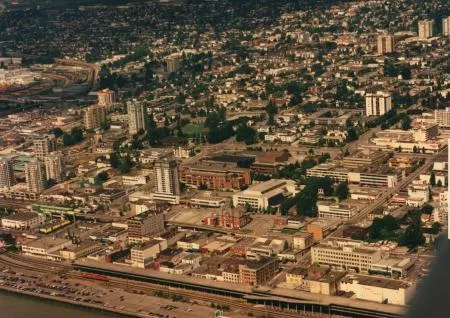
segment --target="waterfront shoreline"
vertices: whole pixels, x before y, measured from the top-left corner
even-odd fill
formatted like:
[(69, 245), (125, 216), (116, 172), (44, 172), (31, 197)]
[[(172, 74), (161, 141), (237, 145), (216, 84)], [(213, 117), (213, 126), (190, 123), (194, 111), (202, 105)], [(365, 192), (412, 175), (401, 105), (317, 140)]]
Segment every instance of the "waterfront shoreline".
[(125, 317), (149, 317), (148, 315), (137, 313), (133, 313), (114, 308), (106, 307), (94, 304), (84, 303), (63, 298), (49, 295), (45, 295), (16, 289), (5, 286), (0, 286), (0, 291), (11, 293), (18, 295), (47, 300), (48, 301), (56, 301), (60, 303), (69, 305), (75, 307), (82, 307), (94, 311), (100, 311), (108, 313), (111, 313)]

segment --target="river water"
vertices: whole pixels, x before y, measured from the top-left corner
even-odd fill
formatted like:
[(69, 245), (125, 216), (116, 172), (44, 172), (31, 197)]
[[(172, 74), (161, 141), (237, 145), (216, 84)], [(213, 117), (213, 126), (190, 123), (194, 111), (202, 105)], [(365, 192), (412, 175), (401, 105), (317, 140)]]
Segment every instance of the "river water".
[(72, 305), (49, 300), (45, 300), (29, 296), (0, 291), (0, 317), (11, 318), (91, 318), (103, 318), (110, 317), (123, 318), (124, 316), (112, 313), (98, 311)]

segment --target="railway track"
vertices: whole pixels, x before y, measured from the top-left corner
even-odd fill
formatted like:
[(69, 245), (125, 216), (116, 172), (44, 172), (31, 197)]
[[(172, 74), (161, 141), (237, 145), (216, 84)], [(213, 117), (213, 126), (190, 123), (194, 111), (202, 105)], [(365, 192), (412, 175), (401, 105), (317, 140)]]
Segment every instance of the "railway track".
[(53, 262), (38, 259), (34, 259), (30, 257), (21, 256), (13, 253), (7, 253), (3, 254), (0, 258), (0, 264), (10, 267), (19, 268), (44, 274), (58, 274), (65, 270), (69, 269), (70, 267), (64, 264), (60, 264)]
[[(261, 308), (255, 307), (251, 304), (247, 303), (245, 299), (234, 299), (223, 296), (219, 296), (205, 295), (201, 293), (189, 291), (184, 289), (174, 288), (158, 285), (153, 285), (149, 283), (141, 283), (131, 282), (126, 280), (108, 277), (109, 281), (107, 282), (101, 282), (102, 285), (140, 293), (154, 295), (155, 292), (160, 291), (173, 295), (175, 294), (185, 297), (189, 299), (203, 301), (209, 303), (214, 303), (220, 305), (227, 305), (234, 309), (238, 309), (258, 315), (263, 315), (266, 317), (275, 317), (296, 318), (307, 317), (306, 313), (294, 312), (290, 312), (260, 307)], [(80, 279), (87, 279), (80, 273), (73, 271), (67, 274), (68, 277)], [(308, 317), (325, 317), (325, 315), (315, 314), (308, 313)]]

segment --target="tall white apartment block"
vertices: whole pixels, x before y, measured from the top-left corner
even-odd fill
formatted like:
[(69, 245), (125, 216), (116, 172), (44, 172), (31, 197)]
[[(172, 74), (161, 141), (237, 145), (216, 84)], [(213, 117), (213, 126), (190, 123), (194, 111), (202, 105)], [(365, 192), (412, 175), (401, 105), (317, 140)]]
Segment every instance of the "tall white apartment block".
[(423, 39), (427, 39), (433, 36), (434, 20), (432, 20), (426, 19), (428, 20), (423, 20), (418, 22), (418, 34), (419, 38)]
[(386, 34), (381, 34), (377, 36), (377, 51), (378, 55), (383, 55), (388, 53), (392, 53), (394, 49), (394, 41), (393, 36)]
[(84, 124), (87, 130), (88, 129), (95, 129), (100, 127), (102, 123), (106, 120), (106, 110), (105, 106), (98, 105), (94, 105), (94, 106), (87, 107), (84, 111)]
[(25, 169), (25, 176), (27, 187), (29, 192), (36, 193), (40, 193), (44, 191), (45, 187), (45, 171), (42, 163), (38, 159), (34, 159), (26, 164)]
[(45, 163), (46, 176), (46, 180), (50, 180), (51, 179), (57, 182), (59, 182), (63, 181), (64, 177), (64, 159), (62, 153), (58, 152), (54, 152), (47, 156), (46, 156), (44, 161)]
[(45, 156), (56, 150), (56, 138), (52, 135), (44, 135), (33, 138), (33, 151), (35, 156), (39, 159), (44, 160)]
[(450, 36), (450, 16), (447, 17), (442, 19), (442, 35), (445, 36)]
[(392, 98), (391, 94), (386, 92), (379, 91), (375, 93), (367, 93), (365, 96), (366, 112), (366, 116), (380, 116), (388, 112), (392, 109)]
[(137, 134), (141, 130), (147, 131), (147, 113), (145, 105), (137, 100), (127, 102), (127, 110), (129, 118), (129, 133), (132, 135)]
[(16, 182), (13, 170), (13, 163), (12, 159), (8, 158), (1, 158), (0, 161), (0, 188), (4, 188), (8, 189), (13, 186)]
[(164, 157), (164, 158), (157, 160), (154, 165), (154, 174), (156, 181), (156, 190), (153, 196), (154, 199), (163, 200), (173, 204), (179, 204), (180, 192), (179, 184), (178, 167), (177, 162), (169, 157)]
[(110, 106), (116, 102), (117, 100), (117, 95), (115, 91), (109, 89), (105, 89), (100, 91), (97, 93), (98, 100), (98, 104), (102, 106)]
[(445, 109), (439, 109), (435, 110), (434, 114), (435, 116), (435, 124), (439, 125), (439, 127), (450, 127), (450, 107), (446, 107)]

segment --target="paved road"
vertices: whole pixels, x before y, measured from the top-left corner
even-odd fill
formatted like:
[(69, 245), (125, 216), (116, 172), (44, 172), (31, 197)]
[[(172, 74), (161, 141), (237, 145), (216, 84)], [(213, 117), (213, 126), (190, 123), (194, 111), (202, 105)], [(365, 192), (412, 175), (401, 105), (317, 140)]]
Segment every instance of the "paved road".
[(404, 189), (415, 179), (421, 174), (429, 170), (435, 161), (440, 157), (447, 152), (447, 146), (439, 152), (428, 158), (422, 166), (399, 182), (395, 187), (382, 190), (383, 191), (380, 197), (370, 204), (364, 208), (356, 215), (329, 235), (329, 236), (334, 237), (342, 237), (344, 228), (346, 224), (354, 224), (359, 222), (366, 217), (376, 209), (386, 204), (389, 200), (395, 193)]

